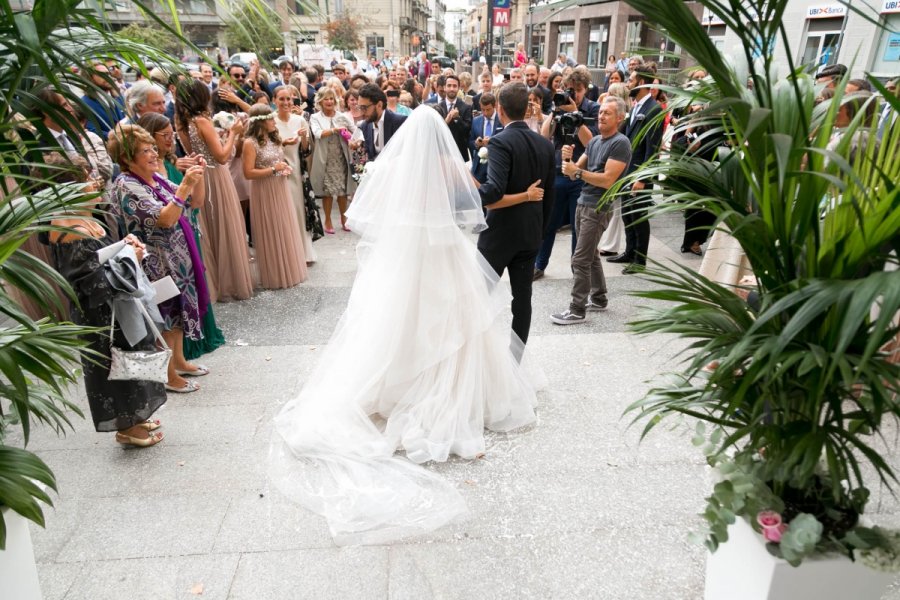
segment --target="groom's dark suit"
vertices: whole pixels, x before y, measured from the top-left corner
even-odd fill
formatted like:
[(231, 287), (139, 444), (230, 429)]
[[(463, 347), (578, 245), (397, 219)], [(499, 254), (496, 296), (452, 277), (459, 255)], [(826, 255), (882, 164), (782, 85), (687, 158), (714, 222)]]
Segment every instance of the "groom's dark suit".
[(486, 219), (489, 228), (479, 235), (478, 249), (496, 272), (501, 276), (505, 268), (509, 270), (512, 295), (513, 330), (523, 342), (527, 341), (531, 319), (531, 298), (534, 263), (554, 201), (555, 162), (553, 143), (531, 130), (523, 121), (514, 121), (507, 124), (502, 131), (491, 137), (488, 146), (488, 168), (487, 181), (479, 189), (483, 205), (487, 206), (500, 200), (504, 194), (523, 192), (539, 178), (544, 192), (543, 202), (526, 202), (505, 208), (488, 211)]

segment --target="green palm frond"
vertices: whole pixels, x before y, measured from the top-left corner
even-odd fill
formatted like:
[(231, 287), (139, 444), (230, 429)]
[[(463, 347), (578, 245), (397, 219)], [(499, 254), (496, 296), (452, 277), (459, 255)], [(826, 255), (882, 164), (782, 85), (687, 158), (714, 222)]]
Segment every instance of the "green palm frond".
[[(781, 74), (773, 63), (772, 44), (787, 43), (782, 17), (788, 0), (699, 0), (740, 39), (741, 56), (724, 57), (683, 3), (663, 0), (628, 0), (629, 4), (645, 14), (711, 74), (693, 89), (666, 88), (673, 107), (704, 103), (706, 108), (671, 125), (677, 132), (702, 125), (709, 144), (719, 148), (714, 162), (689, 153), (662, 155), (615, 185), (611, 193), (622, 193), (633, 180), (661, 181), (652, 194), (658, 200), (651, 215), (691, 208), (706, 210), (739, 242), (754, 271), (758, 304), (752, 309), (729, 288), (687, 269), (656, 264), (648, 276), (658, 288), (637, 295), (668, 302), (630, 323), (636, 333), (668, 332), (690, 340), (683, 371), (672, 375), (629, 409), (646, 423), (645, 434), (670, 415), (689, 415), (727, 429), (721, 446), (751, 452), (766, 448), (766, 477), (778, 485), (807, 486), (823, 463), (828, 466), (834, 498), (847, 497), (839, 482), (850, 481), (851, 489), (864, 488), (862, 464), (871, 464), (879, 481), (894, 482), (894, 472), (872, 447), (883, 420), (900, 418), (900, 368), (884, 349), (900, 334), (894, 318), (900, 311), (900, 271), (895, 270), (900, 243), (900, 128), (892, 128), (879, 143), (864, 107), (844, 130), (835, 126), (839, 105), (848, 100), (839, 89), (832, 101), (815, 107), (816, 88), (807, 65), (791, 65)], [(703, 367), (716, 360), (719, 367), (706, 373)], [(887, 98), (895, 109), (900, 109), (898, 98)]]
[[(51, 223), (72, 210), (83, 210), (96, 200), (74, 184), (54, 185), (55, 173), (44, 164), (43, 154), (61, 149), (36, 140), (53, 140), (40, 115), (49, 115), (76, 144), (84, 132), (64, 107), (40, 101), (39, 90), (50, 86), (71, 104), (86, 108), (80, 96), (101, 91), (88, 76), (95, 61), (117, 57), (144, 69), (144, 61), (167, 66), (173, 71), (180, 69), (175, 59), (156, 49), (118, 36), (97, 5), (76, 0), (36, 0), (31, 11), (14, 10), (8, 2), (0, 4), (0, 323), (0, 438), (0, 503), (43, 526), (41, 503), (50, 504), (50, 496), (36, 481), (55, 491), (56, 483), (51, 470), (33, 452), (4, 445), (9, 427), (20, 426), (26, 446), (36, 423), (62, 433), (72, 427), (72, 416), (83, 416), (77, 405), (67, 399), (67, 390), (80, 378), (77, 369), (81, 357), (95, 358), (84, 337), (98, 330), (46, 318), (33, 321), (12, 299), (9, 291), (16, 290), (48, 311), (61, 313), (66, 300), (58, 297), (54, 284), (72, 299), (74, 295), (68, 283), (48, 265), (21, 250), (30, 235), (67, 230)], [(178, 35), (180, 25), (173, 0), (162, 0), (169, 15), (164, 20), (157, 10), (146, 10), (147, 17), (158, 26)], [(0, 551), (5, 547), (6, 528), (0, 516)], [(179, 36), (186, 46), (197, 49)]]

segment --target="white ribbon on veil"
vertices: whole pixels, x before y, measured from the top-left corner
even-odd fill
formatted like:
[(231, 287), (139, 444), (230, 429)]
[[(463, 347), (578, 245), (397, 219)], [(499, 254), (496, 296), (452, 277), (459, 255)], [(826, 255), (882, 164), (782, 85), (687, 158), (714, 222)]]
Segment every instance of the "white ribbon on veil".
[(415, 463), (446, 460), (450, 454), (472, 458), (484, 451), (484, 428), (505, 432), (534, 422), (535, 392), (510, 350), (509, 296), (462, 228), (483, 229), (485, 225), (479, 195), (446, 125), (431, 107), (419, 107), (380, 153), (375, 170), (364, 177), (348, 213), (348, 225), (362, 237), (357, 248), (359, 267), (347, 307), (317, 365), (298, 397), (288, 402), (276, 418), (269, 477), (280, 491), (326, 518), (337, 544), (383, 543), (437, 528), (465, 513), (465, 504), (454, 484)]

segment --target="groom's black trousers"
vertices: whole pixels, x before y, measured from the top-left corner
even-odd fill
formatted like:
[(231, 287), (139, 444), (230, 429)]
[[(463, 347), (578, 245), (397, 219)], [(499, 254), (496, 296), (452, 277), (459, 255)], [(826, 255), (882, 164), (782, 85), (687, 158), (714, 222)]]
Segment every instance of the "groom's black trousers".
[(512, 329), (523, 343), (527, 342), (530, 328), (532, 312), (531, 302), (534, 265), (538, 250), (518, 250), (514, 248), (508, 250), (502, 249), (481, 250), (483, 256), (498, 275), (502, 277), (505, 269), (509, 271), (510, 284), (512, 295)]

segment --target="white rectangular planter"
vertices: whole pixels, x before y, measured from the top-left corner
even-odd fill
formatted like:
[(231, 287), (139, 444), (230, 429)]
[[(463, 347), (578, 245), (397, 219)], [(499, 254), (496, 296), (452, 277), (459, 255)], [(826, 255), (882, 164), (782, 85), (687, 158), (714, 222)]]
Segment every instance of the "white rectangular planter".
[(744, 519), (738, 518), (735, 524), (729, 527), (729, 540), (707, 557), (705, 600), (818, 600), (827, 599), (880, 600), (897, 575), (872, 570), (841, 555), (805, 559), (798, 568), (793, 567), (785, 561), (769, 554), (765, 547), (765, 541)]
[(42, 600), (28, 520), (8, 508), (2, 508), (2, 514), (7, 528), (6, 549), (0, 552), (0, 587), (2, 587), (2, 597), (17, 600)]

